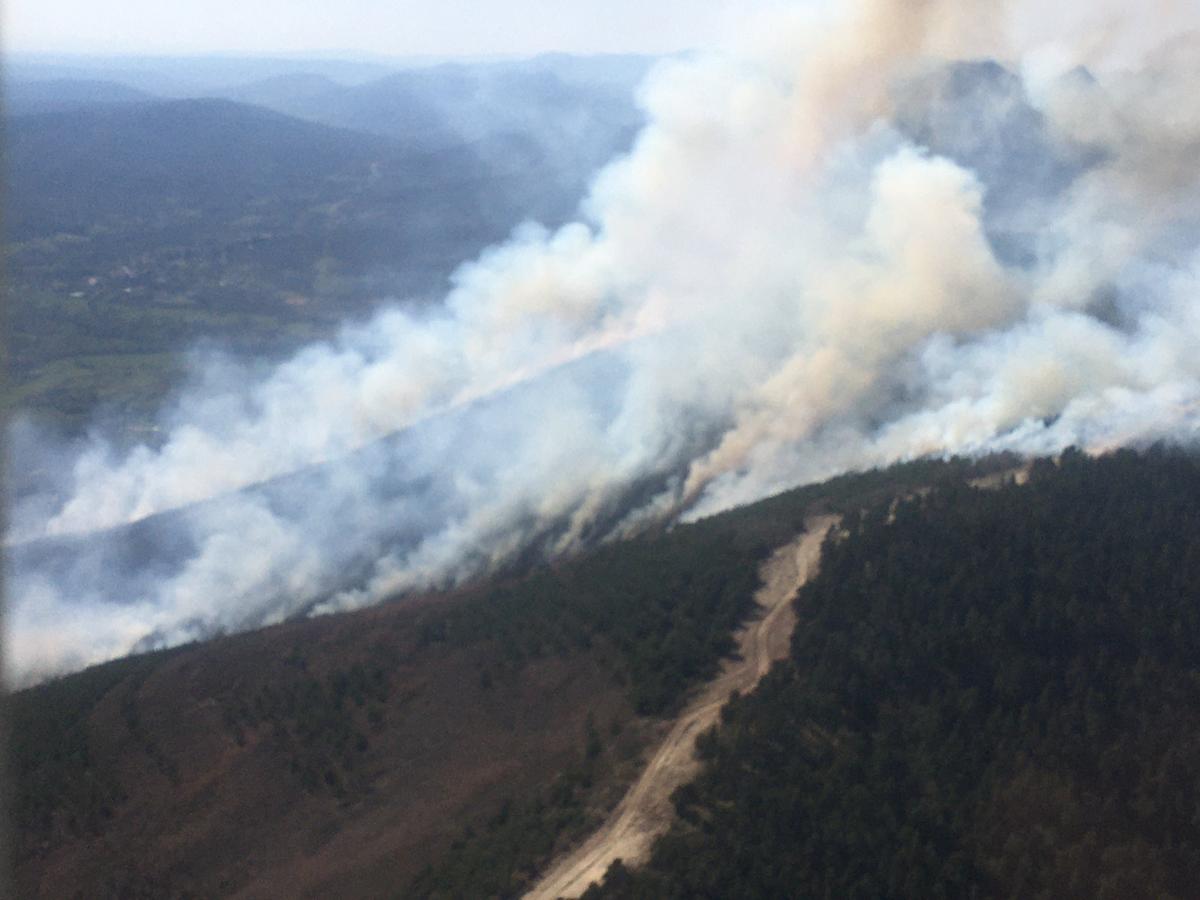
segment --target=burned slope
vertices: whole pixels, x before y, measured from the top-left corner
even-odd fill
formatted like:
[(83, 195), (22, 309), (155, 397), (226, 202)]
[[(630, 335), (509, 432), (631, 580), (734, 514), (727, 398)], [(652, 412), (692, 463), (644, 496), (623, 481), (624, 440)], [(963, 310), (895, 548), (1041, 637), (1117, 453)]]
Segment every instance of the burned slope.
[[(504, 797), (532, 795), (566, 776), (544, 818), (550, 843), (566, 824), (585, 825), (577, 789), (602, 783), (613, 765), (636, 754), (639, 741), (634, 712), (662, 712), (729, 649), (729, 632), (753, 596), (756, 559), (718, 535), (696, 533), (608, 549), (558, 569), (445, 597), (304, 622), (107, 664), (15, 696), (13, 724), (18, 785), (19, 883), (23, 896), (224, 894), (240, 890), (301, 895), (331, 883), (360, 896), (403, 881), (443, 852), (462, 827), (498, 810)], [(587, 749), (602, 738), (604, 751)]]
[(759, 563), (769, 549), (794, 534), (814, 506), (846, 508), (881, 490), (902, 490), (933, 477), (963, 478), (966, 465), (919, 464), (797, 491), (747, 510), (593, 551), (572, 562), (445, 595), (312, 620), (114, 662), (17, 694), (12, 699), (19, 887), (22, 896), (129, 896), (317, 894), (337, 883), (341, 895), (373, 895), (421, 874), (417, 893), (466, 896), (513, 895), (563, 846), (590, 831), (620, 794), (659, 716), (676, 708), (691, 687), (714, 674), (720, 657), (731, 650), (731, 631), (751, 607)]

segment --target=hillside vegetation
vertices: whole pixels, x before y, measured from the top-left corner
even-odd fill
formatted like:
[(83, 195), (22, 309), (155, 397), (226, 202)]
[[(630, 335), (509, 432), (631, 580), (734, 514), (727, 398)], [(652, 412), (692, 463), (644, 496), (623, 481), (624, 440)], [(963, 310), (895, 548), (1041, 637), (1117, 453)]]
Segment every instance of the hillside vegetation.
[(182, 353), (204, 340), (251, 359), (276, 359), (391, 300), (419, 304), (445, 295), (454, 269), (529, 220), (557, 226), (573, 213), (595, 169), (628, 146), (640, 121), (631, 87), (648, 62), (545, 61), (497, 67), (436, 67), (403, 72), (349, 87), (309, 73), (212, 89), (224, 95), (165, 100), (112, 81), (65, 79), (19, 81), (8, 89), (4, 183), (9, 390), (0, 397), (0, 410), (23, 411), (73, 433), (83, 430), (98, 411), (144, 434), (159, 404), (182, 379)]
[(339, 323), (387, 296), (408, 297), (440, 292), (454, 266), (505, 235), (525, 214), (475, 148), (461, 145), (434, 154), (397, 141), (330, 128), (222, 99), (109, 105), (9, 119), (7, 125), (6, 219), (8, 259), (9, 355), (14, 391), (9, 404), (78, 428), (102, 405), (127, 417), (147, 417), (179, 374), (179, 354), (201, 340), (220, 341), (229, 352), (276, 357), (316, 337), (330, 335)]
[(729, 704), (720, 727), (697, 743), (707, 765), (701, 779), (677, 793), (678, 824), (657, 845), (647, 870), (634, 874), (617, 865), (588, 897), (636, 898), (901, 897), (1187, 898), (1200, 882), (1200, 466), (1181, 453), (1120, 454), (1094, 460), (1069, 452), (1059, 465), (1038, 463), (1028, 484), (984, 492), (955, 484), (845, 518), (845, 531), (828, 541), (819, 576), (801, 592), (791, 659), (772, 673), (757, 692)]
[(284, 885), (291, 896), (317, 895), (337, 884), (342, 896), (376, 896), (384, 884), (412, 897), (515, 896), (557, 852), (595, 827), (619, 797), (658, 725), (731, 649), (730, 633), (752, 605), (759, 563), (772, 548), (794, 536), (814, 509), (846, 509), (943, 479), (962, 480), (978, 470), (964, 463), (918, 463), (794, 491), (745, 510), (593, 551), (572, 561), (437, 597), (417, 598), (350, 615), (327, 617), (110, 663), (16, 694), (11, 702), (19, 886), (22, 896), (207, 896)]

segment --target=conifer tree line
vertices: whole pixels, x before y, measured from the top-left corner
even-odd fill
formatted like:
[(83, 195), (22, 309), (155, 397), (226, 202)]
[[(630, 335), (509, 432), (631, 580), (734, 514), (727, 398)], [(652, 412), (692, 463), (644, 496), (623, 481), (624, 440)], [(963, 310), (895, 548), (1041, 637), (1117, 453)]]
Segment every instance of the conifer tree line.
[(1126, 451), (1095, 459), (1070, 451), (1058, 462), (1035, 463), (1028, 484), (987, 491), (950, 481), (921, 496), (849, 513), (825, 545), (820, 573), (797, 598), (800, 619), (789, 656), (753, 694), (731, 700), (717, 727), (697, 743), (706, 765), (701, 777), (675, 794), (679, 820), (655, 846), (650, 864), (636, 873), (618, 864), (586, 896), (596, 898), (924, 897), (1187, 898), (1200, 886), (1200, 464), (1188, 453), (1157, 448), (1145, 453)]

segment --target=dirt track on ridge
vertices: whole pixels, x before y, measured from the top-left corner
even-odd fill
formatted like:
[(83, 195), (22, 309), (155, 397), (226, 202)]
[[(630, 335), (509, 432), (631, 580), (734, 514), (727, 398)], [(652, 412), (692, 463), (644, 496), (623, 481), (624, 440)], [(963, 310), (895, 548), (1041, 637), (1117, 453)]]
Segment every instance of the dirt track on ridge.
[(654, 841), (669, 825), (674, 814), (670, 798), (673, 791), (699, 774), (700, 764), (693, 751), (696, 737), (717, 722), (720, 710), (734, 690), (745, 692), (753, 688), (776, 660), (786, 656), (796, 619), (792, 601), (801, 585), (816, 571), (823, 539), (837, 517), (827, 516), (810, 520), (804, 535), (775, 552), (762, 568), (763, 586), (754, 597), (763, 614), (748, 623), (735, 635), (739, 656), (723, 665), (721, 674), (702, 688), (678, 717), (641, 775), (598, 831), (556, 862), (527, 895), (524, 900), (553, 900), (560, 897), (579, 897), (593, 881), (599, 881), (615, 858), (633, 867), (645, 860)]

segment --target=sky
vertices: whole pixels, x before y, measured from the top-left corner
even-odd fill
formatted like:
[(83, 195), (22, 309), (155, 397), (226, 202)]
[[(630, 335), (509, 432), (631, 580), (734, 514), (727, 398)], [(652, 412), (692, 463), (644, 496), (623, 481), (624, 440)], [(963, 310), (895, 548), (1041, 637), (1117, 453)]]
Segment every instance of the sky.
[(4, 7), (3, 33), (6, 51), (24, 53), (172, 54), (239, 53), (361, 53), (385, 56), (466, 56), (528, 54), (549, 51), (659, 53), (719, 44), (741, 17), (783, 5), (782, 0), (503, 0), (260, 0), (121, 0), (115, 3), (92, 0), (9, 0)]

